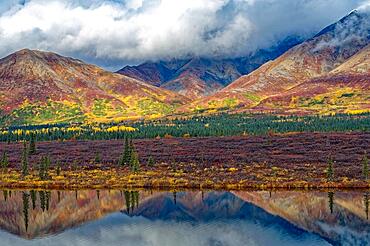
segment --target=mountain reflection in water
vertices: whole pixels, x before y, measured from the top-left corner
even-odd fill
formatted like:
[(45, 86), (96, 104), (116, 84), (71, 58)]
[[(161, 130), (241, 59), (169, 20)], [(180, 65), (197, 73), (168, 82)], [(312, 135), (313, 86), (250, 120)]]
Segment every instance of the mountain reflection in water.
[(3, 190), (0, 200), (0, 245), (147, 245), (176, 246), (189, 245), (195, 246), (252, 245), (365, 245), (370, 242), (369, 205), (369, 193), (344, 191), (332, 192), (269, 191), (221, 192), (212, 191), (176, 192), (126, 191), (108, 190), (60, 191), (19, 191)]

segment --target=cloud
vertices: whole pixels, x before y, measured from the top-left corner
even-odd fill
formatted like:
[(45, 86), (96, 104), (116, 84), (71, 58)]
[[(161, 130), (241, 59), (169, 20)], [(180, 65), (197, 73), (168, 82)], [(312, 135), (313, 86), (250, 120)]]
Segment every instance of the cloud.
[(126, 246), (174, 246), (172, 245), (183, 246), (191, 245), (198, 246), (221, 245), (243, 246), (248, 245), (252, 246), (261, 245), (284, 245), (288, 246), (295, 245), (329, 245), (325, 240), (316, 235), (308, 232), (304, 232), (297, 235), (292, 231), (280, 225), (274, 224), (267, 226), (263, 226), (263, 223), (256, 223), (248, 219), (240, 220), (230, 220), (199, 222), (191, 223), (186, 221), (182, 222), (156, 220), (152, 221), (141, 217), (136, 217), (130, 218), (124, 215), (116, 213), (97, 221), (66, 231), (61, 234), (50, 237), (28, 241), (16, 237), (0, 231), (3, 245), (11, 245), (48, 246), (52, 245), (65, 246), (73, 245), (80, 246), (100, 245), (109, 246), (119, 245)]
[(113, 69), (128, 63), (136, 63), (140, 61), (198, 56), (212, 57), (217, 56), (228, 57), (241, 56), (255, 51), (260, 48), (266, 48), (287, 36), (295, 35), (309, 37), (322, 28), (345, 15), (353, 9), (365, 3), (360, 0), (349, 1), (345, 0), (188, 0), (184, 1), (162, 0), (112, 0), (108, 1), (96, 0), (5, 0), (0, 3), (0, 56), (25, 48), (48, 50), (75, 57)]

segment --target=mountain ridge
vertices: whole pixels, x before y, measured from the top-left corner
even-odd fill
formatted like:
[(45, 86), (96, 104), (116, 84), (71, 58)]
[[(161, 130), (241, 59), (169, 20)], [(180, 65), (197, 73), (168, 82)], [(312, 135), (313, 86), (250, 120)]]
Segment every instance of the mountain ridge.
[[(108, 72), (94, 65), (88, 64), (76, 59), (61, 56), (55, 53), (24, 49), (14, 53), (0, 60), (0, 99), (3, 111), (22, 121), (22, 118), (27, 118), (26, 122), (51, 121), (58, 121), (76, 119), (81, 121), (81, 117), (93, 120), (99, 120), (159, 115), (166, 115), (177, 106), (187, 102), (186, 98), (170, 91), (153, 86), (126, 76)], [(35, 114), (43, 115), (42, 119), (32, 118)], [(56, 113), (63, 111), (58, 120)]]
[(309, 80), (327, 75), (333, 70), (361, 51), (366, 46), (370, 43), (370, 18), (368, 14), (356, 11), (354, 11), (339, 21), (325, 28), (314, 37), (292, 48), (276, 59), (266, 63), (256, 70), (247, 75), (241, 77), (213, 95), (201, 99), (193, 103), (189, 108), (221, 108), (226, 106), (225, 101), (235, 107), (252, 108), (271, 97), (275, 97)]
[(206, 95), (210, 95), (226, 86), (244, 74), (247, 74), (256, 69), (266, 62), (277, 57), (290, 48), (298, 44), (302, 41), (299, 37), (288, 37), (268, 49), (262, 49), (247, 56), (234, 58), (212, 58), (194, 57), (186, 59), (173, 59), (168, 61), (148, 62), (135, 66), (126, 66), (117, 72), (149, 83), (167, 89), (177, 92), (192, 99), (200, 98)]

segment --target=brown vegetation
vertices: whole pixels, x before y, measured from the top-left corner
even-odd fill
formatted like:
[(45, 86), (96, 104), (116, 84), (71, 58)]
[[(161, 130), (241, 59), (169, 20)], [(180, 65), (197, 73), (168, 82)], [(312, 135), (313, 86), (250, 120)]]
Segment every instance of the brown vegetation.
[[(370, 133), (326, 134), (305, 134), (272, 135), (267, 137), (256, 137), (248, 136), (244, 137), (176, 138), (145, 140), (135, 140), (134, 143), (140, 157), (140, 171), (133, 173), (129, 166), (119, 166), (118, 162), (124, 148), (123, 141), (87, 141), (43, 142), (37, 144), (37, 152), (29, 157), (30, 167), (30, 174), (22, 179), (21, 170), (22, 144), (0, 144), (1, 150), (5, 150), (9, 158), (9, 168), (2, 171), (0, 186), (8, 187), (49, 187), (68, 188), (117, 187), (196, 188), (240, 189), (251, 187), (369, 187), (369, 183), (363, 181), (362, 160), (365, 151), (370, 152)], [(48, 180), (39, 180), (39, 162), (42, 156), (51, 156), (51, 165)], [(327, 182), (326, 168), (330, 156), (335, 162), (335, 176), (332, 182)]]

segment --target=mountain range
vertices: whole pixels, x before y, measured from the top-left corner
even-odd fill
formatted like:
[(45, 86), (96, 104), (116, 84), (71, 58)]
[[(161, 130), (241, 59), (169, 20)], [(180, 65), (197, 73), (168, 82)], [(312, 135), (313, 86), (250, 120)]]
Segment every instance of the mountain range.
[(176, 106), (185, 104), (188, 99), (176, 93), (150, 85), (141, 81), (122, 75), (106, 71), (96, 66), (84, 63), (78, 60), (61, 56), (53, 53), (25, 49), (10, 55), (0, 60), (0, 104), (3, 114), (9, 114), (12, 120), (18, 123), (41, 123), (89, 120), (93, 121), (108, 120), (116, 120), (122, 118), (134, 118), (143, 116), (164, 115), (171, 113)]
[(137, 66), (127, 66), (118, 71), (118, 73), (144, 81), (156, 86), (177, 92), (193, 100), (212, 94), (221, 89), (240, 77), (253, 71), (268, 61), (277, 58), (286, 51), (301, 42), (300, 37), (288, 37), (268, 49), (263, 49), (244, 57), (223, 59), (219, 58), (204, 58), (174, 59), (169, 61), (147, 62)]
[(324, 111), (334, 108), (334, 111), (339, 111), (369, 109), (369, 96), (370, 80), (368, 76), (369, 70), (367, 65), (370, 61), (367, 53), (370, 49), (366, 48), (370, 43), (370, 14), (354, 11), (347, 16), (323, 30), (314, 37), (294, 47), (276, 59), (266, 63), (258, 69), (249, 74), (238, 79), (220, 91), (195, 103), (193, 107), (215, 108), (228, 106), (263, 109), (304, 110)]
[(168, 61), (148, 62), (138, 66), (128, 66), (114, 73), (72, 58), (64, 57), (54, 53), (25, 49), (12, 54), (0, 60), (0, 124), (49, 123), (91, 121), (95, 122), (153, 117), (160, 117), (173, 114), (223, 110), (234, 111), (250, 110), (255, 111), (303, 113), (320, 113), (324, 114), (336, 112), (354, 113), (370, 111), (370, 16), (367, 12), (354, 11), (337, 22), (327, 27), (313, 37), (303, 42), (299, 38), (291, 37), (266, 50), (261, 50), (251, 55), (239, 58), (205, 58), (173, 59)]
[[(0, 217), (0, 229), (16, 236), (12, 238), (13, 242), (21, 238), (32, 240), (52, 238), (56, 240), (66, 240), (70, 232), (84, 228), (90, 228), (90, 232), (95, 233), (121, 225), (112, 238), (117, 237), (130, 228), (130, 233), (140, 236), (147, 231), (142, 228), (160, 229), (161, 223), (167, 223), (172, 226), (165, 229), (175, 232), (187, 224), (196, 226), (200, 225), (203, 229), (212, 224), (219, 226), (224, 223), (230, 226), (222, 228), (235, 228), (238, 233), (249, 233), (250, 240), (259, 237), (252, 234), (259, 232), (259, 228), (263, 229), (264, 237), (273, 228), (277, 230), (279, 235), (288, 235), (302, 239), (306, 234), (316, 235), (333, 245), (366, 245), (370, 238), (369, 230), (368, 209), (364, 203), (364, 199), (369, 197), (367, 193), (357, 192), (321, 192), (283, 191), (271, 192), (267, 191), (205, 192), (198, 191), (186, 192), (156, 192), (142, 191), (138, 192), (102, 191), (87, 191), (39, 191), (33, 192), (11, 191), (3, 191), (3, 197), (0, 201), (1, 206)], [(214, 235), (211, 230), (202, 230), (202, 236)], [(111, 220), (109, 214), (119, 214), (116, 219)], [(136, 194), (137, 200), (133, 203), (133, 194)], [(100, 226), (91, 228), (94, 223)], [(251, 226), (245, 228), (246, 223)]]

